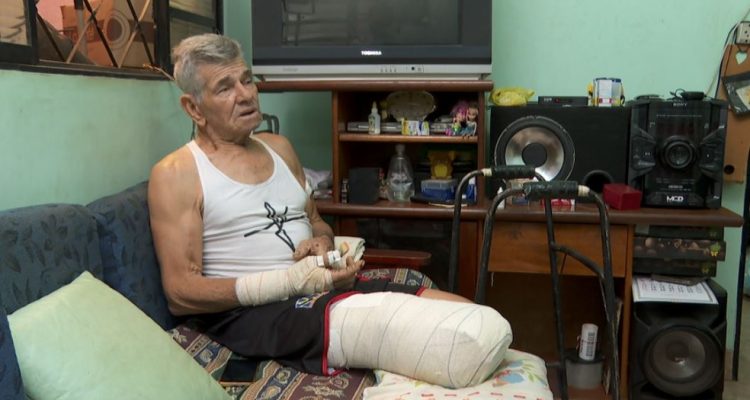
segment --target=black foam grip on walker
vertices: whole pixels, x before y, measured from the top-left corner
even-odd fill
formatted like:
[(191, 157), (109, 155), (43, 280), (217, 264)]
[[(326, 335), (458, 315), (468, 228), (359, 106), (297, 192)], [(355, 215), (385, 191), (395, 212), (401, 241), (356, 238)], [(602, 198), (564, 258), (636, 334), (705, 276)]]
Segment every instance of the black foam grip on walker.
[(531, 179), (536, 176), (536, 172), (535, 167), (526, 165), (500, 165), (491, 167), (492, 176), (497, 177), (501, 179), (519, 179), (526, 178)]
[(533, 201), (547, 198), (556, 199), (574, 199), (578, 197), (579, 189), (578, 181), (551, 181), (549, 182), (527, 182), (523, 184), (523, 189), (525, 196), (529, 201)]

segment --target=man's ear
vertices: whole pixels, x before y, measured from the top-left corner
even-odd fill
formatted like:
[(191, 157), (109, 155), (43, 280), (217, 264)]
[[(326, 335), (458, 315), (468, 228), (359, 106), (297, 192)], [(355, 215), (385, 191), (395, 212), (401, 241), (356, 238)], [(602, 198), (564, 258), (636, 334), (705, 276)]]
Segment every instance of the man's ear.
[(182, 94), (180, 98), (180, 103), (185, 112), (186, 112), (195, 123), (198, 127), (202, 127), (205, 123), (205, 118), (198, 106), (198, 104), (193, 95), (189, 94)]

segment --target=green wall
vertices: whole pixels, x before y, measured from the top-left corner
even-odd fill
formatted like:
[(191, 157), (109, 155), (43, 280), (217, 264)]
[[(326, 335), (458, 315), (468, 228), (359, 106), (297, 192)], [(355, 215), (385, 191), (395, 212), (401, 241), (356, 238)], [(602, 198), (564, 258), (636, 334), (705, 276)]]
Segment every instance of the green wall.
[[(627, 98), (641, 94), (657, 94), (664, 96), (679, 88), (711, 93), (726, 34), (735, 23), (744, 19), (750, 5), (744, 0), (707, 1), (701, 0), (577, 0), (573, 1), (547, 0), (493, 0), (493, 79), (496, 87), (520, 86), (532, 89), (538, 94), (555, 95), (585, 95), (587, 85), (593, 78), (604, 76), (622, 78)], [(304, 165), (316, 169), (331, 169), (330, 93), (289, 93), (261, 94), (261, 105), (264, 111), (280, 116), (282, 133), (292, 140)], [(728, 290), (731, 300), (736, 294), (740, 246), (740, 229), (726, 229), (727, 259), (719, 266), (718, 281)], [(249, 56), (251, 44), (250, 2), (227, 2), (226, 32), (240, 41)], [(741, 215), (744, 192), (744, 184), (724, 184), (723, 205)], [(734, 318), (736, 307), (732, 300), (728, 312), (729, 320), (728, 338), (734, 338)]]
[(103, 195), (113, 193), (147, 178), (151, 167), (156, 161), (188, 139), (191, 127), (189, 120), (183, 115), (178, 103), (178, 93), (170, 82), (24, 72), (12, 70), (0, 70), (0, 180), (0, 209), (52, 202), (86, 203)]

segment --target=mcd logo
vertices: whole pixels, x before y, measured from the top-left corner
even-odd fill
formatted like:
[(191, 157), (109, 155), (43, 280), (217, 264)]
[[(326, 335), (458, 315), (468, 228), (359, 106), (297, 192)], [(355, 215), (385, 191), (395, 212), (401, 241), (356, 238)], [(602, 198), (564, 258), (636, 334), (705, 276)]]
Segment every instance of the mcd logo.
[(672, 204), (670, 203), (675, 203), (680, 204), (678, 203), (683, 203), (685, 200), (684, 196), (678, 195), (666, 195), (665, 198), (666, 198), (666, 202)]

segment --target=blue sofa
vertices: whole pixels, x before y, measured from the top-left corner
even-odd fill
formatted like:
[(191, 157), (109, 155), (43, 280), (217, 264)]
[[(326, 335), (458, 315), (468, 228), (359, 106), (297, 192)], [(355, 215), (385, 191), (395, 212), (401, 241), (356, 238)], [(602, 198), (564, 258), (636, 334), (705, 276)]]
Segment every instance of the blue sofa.
[[(162, 288), (159, 269), (153, 246), (146, 197), (147, 186), (144, 182), (116, 194), (99, 199), (85, 206), (72, 204), (54, 204), (25, 207), (0, 212), (0, 399), (26, 399), (8, 322), (7, 315), (69, 283), (86, 270), (123, 295), (165, 330), (202, 366), (218, 380), (232, 367), (235, 379), (238, 371), (251, 375), (239, 380), (245, 383), (225, 384), (225, 389), (235, 398), (259, 398), (270, 393), (292, 399), (316, 393), (323, 399), (358, 398), (364, 388), (373, 384), (374, 380), (370, 371), (350, 371), (333, 378), (306, 375), (268, 360), (249, 366), (228, 350), (207, 338), (170, 314)], [(425, 276), (416, 271), (375, 270), (364, 272), (377, 277), (390, 276), (401, 282), (429, 286), (433, 285)]]

